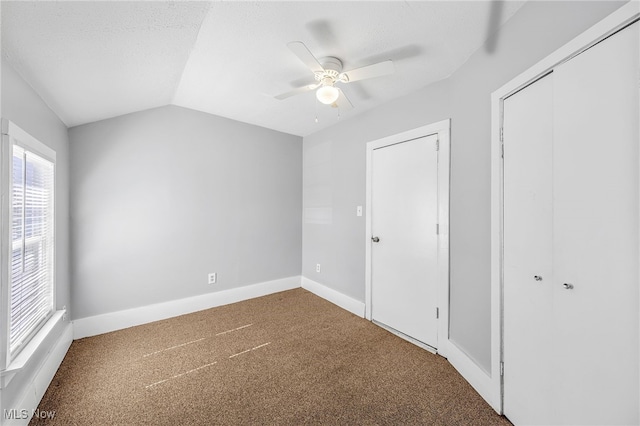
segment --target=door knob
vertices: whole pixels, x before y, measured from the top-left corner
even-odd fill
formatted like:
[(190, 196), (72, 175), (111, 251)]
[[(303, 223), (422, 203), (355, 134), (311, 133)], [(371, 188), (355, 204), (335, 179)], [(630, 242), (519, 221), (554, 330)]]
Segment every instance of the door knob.
[(537, 275), (534, 276), (535, 281), (542, 281), (542, 277)]
[(563, 286), (564, 288), (569, 290), (574, 288), (574, 285), (570, 283), (564, 283)]
[(371, 240), (376, 243), (379, 242), (379, 237), (375, 236), (376, 237), (372, 237)]

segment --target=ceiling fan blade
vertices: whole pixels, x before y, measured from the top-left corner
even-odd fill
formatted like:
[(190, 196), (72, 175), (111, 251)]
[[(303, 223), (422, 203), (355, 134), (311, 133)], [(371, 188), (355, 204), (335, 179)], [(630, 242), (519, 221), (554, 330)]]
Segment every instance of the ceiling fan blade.
[(321, 83), (316, 83), (318, 84), (311, 84), (297, 88), (279, 95), (275, 96), (276, 99), (281, 100), (300, 94), (311, 91), (317, 88), (320, 84)]
[(396, 70), (391, 60), (387, 60), (382, 62), (362, 67), (343, 73), (346, 78), (346, 83), (370, 78), (378, 77), (391, 74)]
[(353, 105), (352, 104), (344, 92), (339, 88), (337, 88), (339, 92), (339, 96), (335, 103), (331, 106), (337, 107), (344, 111), (348, 110), (353, 109)]
[(310, 69), (315, 73), (324, 71), (324, 69), (316, 58), (309, 50), (304, 43), (298, 41), (294, 41), (287, 44), (288, 48)]

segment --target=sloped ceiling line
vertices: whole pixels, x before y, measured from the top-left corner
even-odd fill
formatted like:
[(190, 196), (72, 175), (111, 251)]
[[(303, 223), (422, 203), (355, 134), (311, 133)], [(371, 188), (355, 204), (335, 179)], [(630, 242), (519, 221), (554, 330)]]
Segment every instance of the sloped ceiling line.
[(190, 59), (193, 54), (195, 46), (197, 45), (202, 32), (202, 28), (207, 17), (212, 11), (211, 4), (208, 4), (206, 12), (203, 15), (200, 21), (196, 35), (193, 40), (186, 58), (181, 68), (180, 75), (173, 88), (171, 100), (171, 104), (175, 104), (175, 99), (179, 88), (181, 84), (184, 77), (184, 73), (187, 65)]

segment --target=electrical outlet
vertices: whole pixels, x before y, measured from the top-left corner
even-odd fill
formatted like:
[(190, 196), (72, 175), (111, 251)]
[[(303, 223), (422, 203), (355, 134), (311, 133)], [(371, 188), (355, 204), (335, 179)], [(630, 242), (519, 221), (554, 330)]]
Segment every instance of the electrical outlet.
[(318, 262), (318, 264), (316, 264), (316, 272), (319, 273), (321, 272), (321, 266)]
[(215, 284), (217, 279), (217, 273), (213, 272), (215, 273), (209, 273), (208, 276), (208, 284)]

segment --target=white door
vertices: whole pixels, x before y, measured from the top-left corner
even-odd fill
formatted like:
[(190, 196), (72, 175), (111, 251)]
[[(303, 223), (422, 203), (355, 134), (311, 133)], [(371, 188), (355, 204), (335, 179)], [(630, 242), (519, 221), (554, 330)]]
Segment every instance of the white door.
[[(638, 424), (639, 377), (638, 352), (638, 291), (639, 281), (638, 224), (639, 218), (638, 201), (639, 117), (638, 78), (640, 74), (638, 50), (640, 24), (636, 23), (600, 43), (554, 70), (554, 228), (554, 306), (556, 326), (553, 345), (558, 360), (552, 373), (557, 382), (554, 418), (561, 424)], [(573, 289), (565, 289), (564, 283), (573, 285)]]
[(638, 424), (639, 394), (638, 335), (639, 232), (638, 183), (639, 104), (637, 78), (640, 67), (638, 52), (638, 26), (638, 22), (554, 69), (552, 73), (504, 100), (504, 354), (504, 413), (515, 424)]
[(504, 296), (504, 414), (515, 424), (551, 424), (550, 412), (540, 407), (551, 407), (552, 393), (532, 390), (548, 389), (551, 384), (553, 315), (552, 308), (552, 157), (553, 117), (552, 96), (553, 82), (551, 76), (547, 76), (504, 100), (504, 130), (505, 150), (504, 173)]
[(436, 227), (438, 214), (437, 171), (437, 135), (432, 135), (376, 149), (372, 153), (372, 233), (379, 241), (372, 243), (372, 319), (377, 322), (430, 346), (437, 348), (437, 277), (438, 253)]

